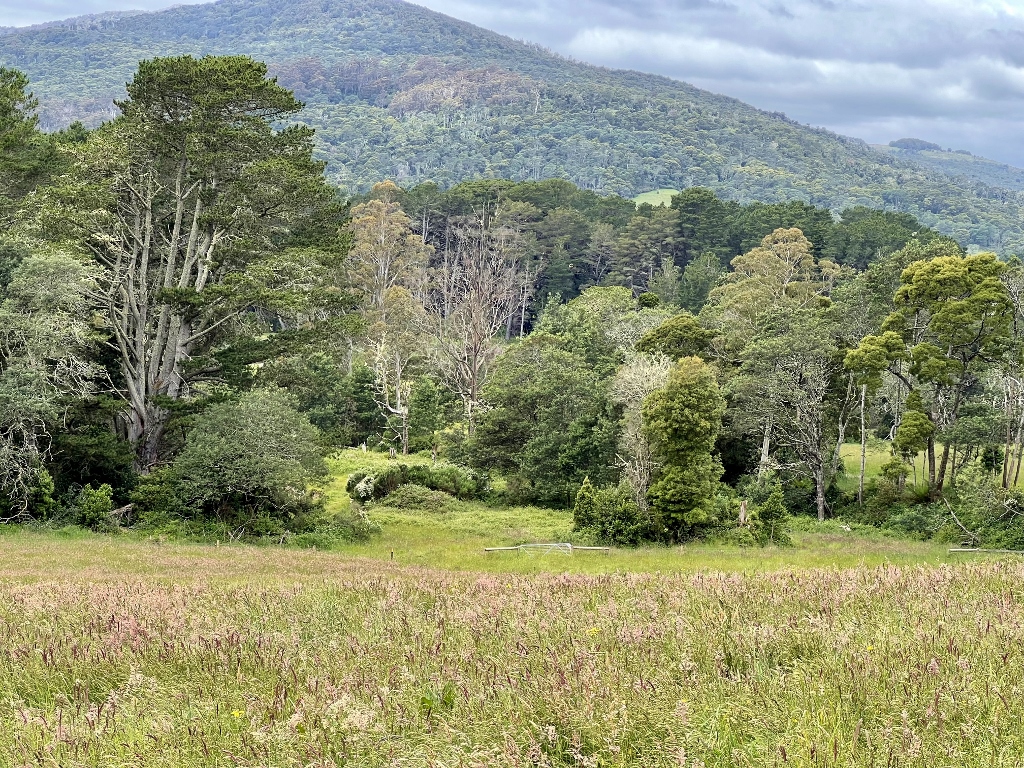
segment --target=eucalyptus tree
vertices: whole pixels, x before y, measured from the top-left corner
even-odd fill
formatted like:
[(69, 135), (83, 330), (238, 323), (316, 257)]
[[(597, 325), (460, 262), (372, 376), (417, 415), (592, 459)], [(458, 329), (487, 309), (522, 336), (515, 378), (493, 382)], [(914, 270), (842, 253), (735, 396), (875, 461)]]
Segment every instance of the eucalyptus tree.
[(126, 435), (136, 449), (139, 468), (145, 470), (159, 460), (171, 402), (189, 396), (193, 383), (217, 370), (208, 353), (241, 315), (283, 299), (283, 295), (307, 292), (322, 282), (323, 258), (312, 249), (285, 249), (291, 235), (335, 209), (335, 193), (323, 179), (323, 165), (312, 158), (312, 130), (301, 126), (277, 127), (303, 105), (267, 75), (266, 66), (243, 56), (180, 57), (144, 61), (127, 87), (128, 99), (117, 103), (122, 114), (72, 149), (71, 170), (49, 193), (41, 216), (51, 235), (77, 240), (90, 250), (100, 268), (94, 299), (120, 360), (118, 387), (126, 403)]
[(883, 373), (899, 380), (919, 406), (914, 408), (930, 420), (933, 429), (925, 431), (929, 486), (934, 495), (941, 494), (949, 465), (951, 441), (943, 442), (941, 456), (936, 457), (936, 438), (954, 428), (970, 393), (982, 376), (999, 362), (1009, 347), (1014, 307), (1002, 278), (1008, 266), (991, 253), (968, 255), (951, 253), (913, 262), (903, 270), (894, 298), (895, 311), (883, 322), (880, 333), (868, 335), (846, 357), (846, 366), (867, 376), (880, 377)]

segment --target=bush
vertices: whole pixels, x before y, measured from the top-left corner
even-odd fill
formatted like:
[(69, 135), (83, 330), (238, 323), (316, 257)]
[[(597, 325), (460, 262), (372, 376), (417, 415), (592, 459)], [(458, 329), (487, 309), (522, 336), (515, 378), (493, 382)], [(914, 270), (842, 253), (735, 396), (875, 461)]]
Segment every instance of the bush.
[(599, 542), (627, 546), (637, 546), (652, 533), (649, 522), (633, 499), (631, 490), (627, 484), (596, 490), (586, 477), (577, 495), (573, 511), (574, 530)]
[(345, 488), (354, 500), (361, 502), (378, 501), (388, 497), (402, 486), (413, 484), (435, 491), (439, 491), (462, 500), (478, 499), (486, 489), (485, 479), (472, 471), (452, 465), (433, 466), (419, 465), (410, 466), (400, 463), (395, 463), (375, 472), (371, 470), (358, 471), (350, 475)]
[(791, 543), (789, 532), (790, 515), (784, 501), (784, 494), (781, 485), (776, 484), (767, 487), (769, 491), (767, 497), (754, 505), (750, 519), (750, 530), (756, 542), (763, 545), (767, 544), (786, 545)]
[(96, 531), (110, 531), (117, 527), (112, 519), (113, 506), (113, 491), (110, 485), (104, 483), (94, 490), (88, 483), (78, 493), (73, 510), (73, 519), (76, 524)]
[(306, 417), (297, 411), (294, 398), (281, 390), (254, 390), (235, 400), (216, 404), (200, 415), (197, 425), (187, 437), (185, 447), (170, 469), (175, 496), (193, 515), (215, 519), (256, 532), (281, 528), (296, 528), (292, 521), (315, 512), (318, 502), (308, 487), (326, 477), (327, 471), (319, 446), (319, 433)]
[(446, 492), (431, 489), (419, 484), (410, 483), (400, 487), (386, 497), (383, 502), (390, 508), (405, 510), (422, 511), (444, 514), (450, 512), (454, 508), (455, 500)]

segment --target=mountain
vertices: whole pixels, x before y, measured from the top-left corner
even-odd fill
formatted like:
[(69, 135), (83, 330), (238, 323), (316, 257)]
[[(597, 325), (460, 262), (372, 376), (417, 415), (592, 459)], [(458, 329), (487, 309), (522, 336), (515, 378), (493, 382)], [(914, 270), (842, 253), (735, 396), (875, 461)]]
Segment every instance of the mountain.
[(892, 141), (888, 146), (871, 145), (875, 149), (954, 178), (962, 178), (992, 186), (1018, 191), (1024, 191), (1024, 169), (1019, 168), (986, 158), (974, 155), (966, 150), (944, 150), (937, 145), (931, 144), (928, 148), (918, 149), (898, 146)]
[(657, 188), (711, 187), (721, 196), (742, 202), (800, 200), (838, 210), (859, 204), (907, 212), (966, 245), (1024, 254), (1024, 194), (964, 176), (954, 179), (938, 170), (842, 136), (668, 78), (583, 64), (399, 0), (223, 0), (212, 4), (183, 6), (156, 13), (91, 17), (0, 35), (0, 63), (24, 70), (33, 81), (45, 127), (53, 129), (78, 119), (94, 124), (116, 113), (112, 104), (140, 59), (176, 54), (243, 53), (267, 61), (280, 80), (308, 104), (301, 119), (317, 128), (322, 152), (334, 181), (356, 192), (386, 177), (408, 186), (431, 179), (444, 187), (471, 178), (507, 177), (518, 180), (563, 177), (586, 189), (629, 196)]

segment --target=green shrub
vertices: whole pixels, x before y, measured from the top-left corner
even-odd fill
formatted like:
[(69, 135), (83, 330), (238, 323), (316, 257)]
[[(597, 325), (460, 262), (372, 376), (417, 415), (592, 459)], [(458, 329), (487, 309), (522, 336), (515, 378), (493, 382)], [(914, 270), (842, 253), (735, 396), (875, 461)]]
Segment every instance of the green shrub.
[(422, 511), (445, 514), (453, 510), (455, 501), (451, 495), (443, 491), (434, 490), (415, 483), (409, 483), (400, 487), (386, 497), (382, 502), (391, 508), (405, 510)]
[(29, 493), (27, 501), (29, 513), (34, 520), (44, 521), (53, 518), (61, 509), (54, 497), (56, 491), (55, 484), (51, 475), (46, 469), (41, 469), (36, 475), (34, 484)]
[(769, 491), (767, 497), (753, 506), (750, 517), (750, 530), (756, 542), (763, 545), (768, 544), (786, 545), (791, 543), (789, 532), (790, 515), (784, 501), (784, 493), (780, 484), (768, 485)]
[(401, 463), (393, 463), (380, 470), (363, 470), (352, 473), (347, 481), (346, 490), (354, 500), (363, 503), (387, 498), (402, 486), (413, 484), (435, 491), (439, 491), (462, 500), (478, 499), (486, 489), (486, 480), (472, 471), (452, 465), (431, 466), (423, 465), (408, 466)]
[(586, 477), (577, 494), (573, 512), (574, 530), (599, 542), (627, 546), (635, 546), (651, 536), (650, 522), (640, 509), (633, 498), (631, 490), (627, 484), (596, 490)]
[(75, 523), (83, 527), (98, 531), (107, 531), (112, 530), (116, 527), (111, 514), (114, 510), (112, 499), (113, 491), (110, 485), (104, 483), (94, 490), (88, 483), (79, 491), (73, 510), (73, 518)]
[(202, 413), (170, 471), (176, 496), (195, 516), (213, 518), (256, 534), (281, 528), (293, 530), (302, 525), (296, 520), (315, 512), (318, 502), (309, 487), (327, 475), (319, 443), (319, 433), (306, 416), (296, 410), (295, 399), (281, 390), (255, 390), (244, 394), (236, 400), (218, 403)]

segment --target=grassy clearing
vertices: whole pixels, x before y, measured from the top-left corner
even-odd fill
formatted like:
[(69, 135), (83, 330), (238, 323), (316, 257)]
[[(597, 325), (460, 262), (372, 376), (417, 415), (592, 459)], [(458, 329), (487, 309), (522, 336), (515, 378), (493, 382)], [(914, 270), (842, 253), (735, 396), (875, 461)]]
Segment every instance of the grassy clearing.
[(0, 537), (0, 765), (23, 766), (524, 766), (1019, 766), (1024, 752), (1024, 563), (1018, 560), (983, 561), (953, 566), (783, 570), (753, 574), (486, 574), (448, 571), (321, 553), (265, 548), (164, 545), (95, 536), (62, 537), (21, 532)]
[[(542, 556), (517, 553), (485, 553), (483, 548), (537, 542), (573, 541), (571, 512), (531, 507), (492, 507), (481, 502), (452, 502), (444, 512), (393, 509), (383, 504), (368, 507), (369, 518), (381, 527), (381, 533), (369, 541), (341, 546), (338, 551), (347, 555), (391, 561), (392, 553), (397, 563), (452, 569), (504, 573), (572, 572), (577, 573), (654, 572), (691, 572), (712, 569), (731, 571), (766, 571), (789, 567), (853, 567), (861, 565), (939, 563), (948, 560), (947, 546), (888, 537), (876, 532), (848, 531), (831, 521), (823, 525), (807, 521), (794, 536), (794, 547), (744, 548), (711, 544), (690, 544), (675, 547), (653, 546), (627, 550), (613, 549), (606, 553), (577, 553), (570, 557), (554, 554)], [(334, 478), (327, 490), (328, 509), (339, 510), (351, 503), (344, 489), (348, 474), (369, 467), (381, 468), (390, 460), (386, 455), (349, 450), (339, 454), (330, 462)], [(429, 454), (398, 458), (406, 463), (430, 462)]]
[(662, 205), (669, 207), (671, 204), (671, 196), (679, 194), (679, 190), (666, 188), (662, 188), (640, 194), (633, 198), (634, 202), (638, 205), (646, 203), (656, 207)]

